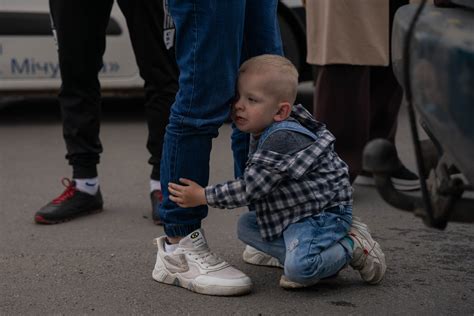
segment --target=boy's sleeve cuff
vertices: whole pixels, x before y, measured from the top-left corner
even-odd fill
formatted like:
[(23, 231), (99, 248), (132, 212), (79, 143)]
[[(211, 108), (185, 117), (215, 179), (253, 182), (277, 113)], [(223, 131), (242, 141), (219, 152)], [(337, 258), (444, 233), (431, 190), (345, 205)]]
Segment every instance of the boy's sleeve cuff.
[(215, 197), (214, 191), (212, 186), (207, 186), (205, 189), (205, 194), (206, 200), (208, 205), (212, 207), (215, 206), (216, 195)]

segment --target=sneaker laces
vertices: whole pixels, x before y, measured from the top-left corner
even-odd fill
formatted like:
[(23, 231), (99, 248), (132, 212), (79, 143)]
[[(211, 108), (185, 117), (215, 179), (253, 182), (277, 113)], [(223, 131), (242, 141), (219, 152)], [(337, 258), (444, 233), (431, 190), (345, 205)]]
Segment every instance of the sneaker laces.
[(225, 261), (214, 253), (210, 251), (209, 247), (202, 247), (195, 250), (191, 253), (189, 253), (193, 258), (195, 260), (207, 268), (211, 266), (215, 266), (222, 263), (225, 263)]
[[(223, 263), (224, 263), (228, 264), (224, 260), (214, 253), (210, 251), (209, 247), (208, 246), (204, 246), (199, 248), (186, 251), (189, 256), (190, 256), (195, 260), (207, 268)], [(158, 245), (159, 241), (159, 238), (157, 238), (153, 239), (153, 245)]]
[(59, 196), (51, 201), (54, 204), (59, 204), (69, 199), (73, 196), (76, 191), (76, 189), (73, 181), (72, 181), (68, 178), (63, 178), (61, 181), (62, 185), (66, 187), (65, 191)]

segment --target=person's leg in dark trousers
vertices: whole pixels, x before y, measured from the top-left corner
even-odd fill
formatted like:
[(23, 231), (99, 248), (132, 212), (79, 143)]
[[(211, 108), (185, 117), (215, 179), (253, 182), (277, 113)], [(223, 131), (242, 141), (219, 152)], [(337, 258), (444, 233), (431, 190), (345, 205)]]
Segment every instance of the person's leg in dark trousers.
[(395, 77), (391, 67), (370, 67), (370, 101), (371, 111), (369, 136), (367, 141), (378, 138), (384, 138), (395, 144), (395, 138), (398, 120), (398, 115), (402, 100), (402, 90)]
[(62, 84), (59, 96), (59, 102), (62, 110), (63, 128), (63, 133), (67, 149), (66, 157), (73, 168), (73, 178), (77, 179), (86, 178), (93, 178), (97, 176), (97, 168), (102, 150), (102, 146), (99, 138), (100, 122), (100, 84), (98, 78), (98, 73), (103, 66), (102, 57), (105, 50), (105, 34), (113, 2), (112, 0), (93, 1), (89, 0), (50, 0), (50, 7), (52, 19), (57, 38)]
[[(403, 94), (402, 89), (393, 73), (392, 64), (387, 67), (380, 67), (372, 66), (370, 75), (371, 111), (369, 141), (376, 138), (384, 138), (395, 144), (395, 138), (398, 120), (398, 115), (402, 100)], [(407, 0), (390, 0), (389, 13), (389, 52), (391, 61), (391, 38), (394, 16), (399, 7), (409, 3)]]
[(98, 78), (98, 73), (103, 66), (102, 57), (105, 50), (105, 36), (113, 0), (96, 1), (86, 0), (50, 0), (50, 8), (53, 31), (56, 35), (62, 83), (58, 98), (62, 113), (63, 127), (63, 133), (67, 150), (66, 158), (73, 169), (73, 181), (63, 178), (63, 184), (67, 188), (62, 194), (44, 206), (35, 213), (35, 222), (41, 224), (55, 224), (102, 210), (103, 202), (97, 179), (97, 168), (102, 150), (102, 146), (99, 138), (100, 122), (100, 84)]
[[(174, 25), (169, 15), (165, 12), (163, 0), (118, 0), (119, 5), (126, 19), (134, 52), (141, 76), (145, 82), (145, 107), (148, 126), (148, 134), (147, 147), (151, 155), (149, 162), (153, 167), (150, 179), (160, 181), (160, 165), (164, 135), (170, 112), (170, 108), (175, 99), (178, 88), (178, 79), (179, 71), (176, 63), (174, 45)], [(164, 32), (167, 32), (166, 45), (164, 39)]]
[(371, 98), (370, 93), (370, 67), (366, 66), (338, 65), (327, 65), (319, 68), (318, 75), (316, 80), (314, 96), (314, 115), (316, 119), (324, 123), (336, 138), (335, 150), (349, 166), (350, 179), (352, 183), (355, 178), (362, 170), (362, 151), (369, 137), (370, 127), (370, 115), (371, 107), (370, 102)]
[(315, 86), (314, 103), (314, 115), (320, 121), (326, 124), (328, 128), (336, 137), (335, 150), (349, 166), (350, 179), (352, 183), (362, 170), (362, 155), (364, 147), (373, 138), (384, 138), (394, 143), (397, 124), (397, 119), (401, 101), (402, 93), (390, 67), (337, 65), (320, 66)]
[(147, 149), (151, 155), (149, 162), (152, 166), (150, 186), (151, 193), (152, 217), (156, 225), (162, 223), (159, 215), (159, 206), (162, 200), (160, 180), (160, 165), (162, 153), (164, 135), (169, 118), (171, 105), (174, 101), (178, 88), (178, 80), (179, 72), (175, 58), (174, 39), (175, 28), (171, 17), (165, 8), (163, 0), (118, 0), (119, 5), (126, 19), (133, 48), (140, 74), (145, 82), (145, 107), (148, 129)]

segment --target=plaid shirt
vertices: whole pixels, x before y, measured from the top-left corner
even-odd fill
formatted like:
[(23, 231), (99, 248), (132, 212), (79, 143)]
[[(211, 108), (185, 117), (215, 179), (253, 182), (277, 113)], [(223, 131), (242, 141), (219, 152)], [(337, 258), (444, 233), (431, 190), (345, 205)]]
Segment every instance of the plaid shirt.
[(350, 185), (347, 166), (337, 155), (333, 150), (334, 136), (326, 129), (324, 125), (314, 120), (310, 113), (305, 110), (301, 105), (294, 105), (291, 116), (300, 123), (293, 122), (305, 133), (312, 136), (315, 140), (311, 145), (291, 155), (278, 153), (270, 150), (259, 149), (268, 135), (268, 130), (276, 131), (279, 127), (273, 125), (263, 133), (257, 145), (255, 152), (250, 156), (243, 176), (237, 179), (213, 186), (205, 187), (206, 198), (209, 206), (220, 208), (234, 208), (249, 205), (256, 211), (257, 220), (262, 238), (266, 240), (271, 240), (280, 236), (287, 226), (304, 218), (318, 213), (326, 208), (341, 204), (350, 205), (352, 201), (352, 189)]

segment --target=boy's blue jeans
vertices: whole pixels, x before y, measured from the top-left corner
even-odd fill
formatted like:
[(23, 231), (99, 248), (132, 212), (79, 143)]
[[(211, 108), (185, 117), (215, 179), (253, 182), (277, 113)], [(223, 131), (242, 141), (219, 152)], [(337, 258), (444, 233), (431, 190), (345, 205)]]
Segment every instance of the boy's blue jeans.
[[(180, 70), (179, 87), (175, 102), (172, 106), (164, 141), (161, 165), (161, 180), (164, 199), (160, 209), (160, 217), (164, 222), (165, 233), (169, 236), (185, 236), (201, 226), (201, 220), (207, 216), (207, 206), (182, 209), (169, 200), (167, 186), (170, 181), (177, 182), (180, 177), (188, 178), (204, 186), (208, 185), (210, 152), (212, 145), (212, 139), (218, 135), (218, 129), (229, 116), (230, 107), (235, 91), (238, 69), (242, 60), (252, 56), (268, 53), (282, 55), (282, 47), (276, 12), (278, 0), (168, 0), (168, 6), (176, 27), (176, 58)], [(243, 166), (247, 158), (248, 146), (245, 136), (233, 135), (233, 147), (237, 166)]]
[(304, 284), (312, 284), (316, 281), (334, 275), (349, 263), (352, 257), (352, 247), (345, 238), (350, 228), (352, 221), (352, 207), (340, 205), (326, 209), (319, 214), (305, 218), (296, 223), (289, 225), (284, 231), (282, 237), (271, 241), (266, 241), (261, 238), (256, 220), (256, 212), (248, 212), (240, 217), (238, 225), (238, 237), (245, 243), (276, 258), (284, 265), (284, 275), (292, 281)]

